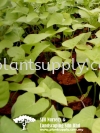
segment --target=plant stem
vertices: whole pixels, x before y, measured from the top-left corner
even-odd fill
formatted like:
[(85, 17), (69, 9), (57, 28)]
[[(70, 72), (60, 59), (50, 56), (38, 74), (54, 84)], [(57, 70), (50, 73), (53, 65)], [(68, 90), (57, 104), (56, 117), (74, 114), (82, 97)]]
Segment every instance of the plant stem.
[(80, 100), (84, 108), (85, 108), (85, 105), (83, 101), (81, 100)]
[(34, 75), (38, 77), (39, 79), (40, 77), (35, 73)]
[(96, 92), (96, 87), (97, 83), (94, 83), (94, 94), (93, 105), (95, 104)]
[(76, 76), (72, 70), (70, 69), (71, 74), (72, 73), (76, 80), (77, 85), (81, 94), (82, 96), (83, 94), (83, 93), (80, 86), (78, 82), (78, 80)]

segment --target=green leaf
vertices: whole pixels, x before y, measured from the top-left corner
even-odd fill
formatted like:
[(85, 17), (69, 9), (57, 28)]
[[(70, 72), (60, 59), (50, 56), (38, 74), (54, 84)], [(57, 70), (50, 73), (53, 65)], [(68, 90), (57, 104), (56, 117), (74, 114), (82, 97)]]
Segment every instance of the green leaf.
[(4, 78), (1, 74), (0, 79), (1, 82)]
[(42, 3), (47, 3), (52, 0), (24, 0), (24, 2), (34, 2), (44, 4)]
[(59, 117), (64, 117), (61, 111), (58, 110), (57, 112)]
[(70, 29), (66, 27), (62, 27), (60, 28), (55, 32), (57, 33), (62, 32), (66, 30), (68, 30)]
[(18, 5), (12, 12), (13, 13), (18, 13), (27, 14), (29, 10), (29, 8), (25, 7), (21, 7), (21, 9)]
[(34, 74), (36, 71), (36, 67), (34, 63), (34, 62), (31, 61), (31, 59), (29, 60), (25, 60), (24, 62), (20, 62), (19, 71), (20, 74), (23, 75), (27, 75)]
[[(44, 82), (42, 82), (41, 86), (39, 86), (37, 87), (37, 90), (38, 88), (43, 88), (45, 91), (41, 93), (42, 97), (48, 97), (48, 98), (51, 98), (51, 91), (48, 87)], [(42, 86), (42, 87), (41, 86)]]
[(78, 11), (81, 16), (81, 18), (90, 18), (90, 14), (86, 11), (82, 10), (79, 9)]
[(7, 81), (0, 81), (0, 108), (1, 108), (6, 105), (9, 99), (10, 94), (9, 91), (9, 85)]
[(5, 79), (8, 81), (12, 81), (17, 82), (23, 81), (21, 80), (25, 77), (23, 75), (19, 74), (13, 76)]
[(94, 62), (98, 64), (100, 63), (100, 57), (99, 59), (100, 55), (100, 47), (96, 48), (98, 47), (94, 47), (94, 48), (91, 49), (93, 50), (85, 50), (84, 53), (86, 55), (88, 55), (86, 56)]
[(59, 50), (55, 51), (56, 54), (62, 58), (65, 59), (69, 58), (71, 55), (71, 53), (67, 51), (62, 51)]
[(68, 118), (72, 118), (73, 114), (73, 110), (72, 109), (68, 107), (64, 107), (63, 110), (64, 117)]
[(42, 51), (49, 47), (50, 46), (44, 43), (46, 42), (41, 42), (43, 43), (38, 43), (34, 48), (32, 51), (32, 53), (27, 57), (26, 58), (27, 60), (31, 60), (30, 59), (34, 62), (41, 52), (44, 52)]
[(20, 40), (22, 39), (22, 35), (24, 34), (24, 31), (22, 27), (18, 27), (18, 25), (14, 25), (8, 29), (5, 35), (5, 39), (11, 40), (13, 42), (17, 42), (18, 43), (17, 41), (20, 41), (19, 43), (20, 43), (22, 42)]
[[(43, 33), (50, 34), (51, 37), (56, 34), (56, 31), (52, 28), (54, 27), (48, 27), (50, 28), (45, 28), (40, 31), (40, 33)], [(47, 42), (50, 43), (50, 41)], [(46, 41), (45, 40), (45, 42), (46, 42)]]
[(69, 13), (63, 13), (63, 17), (64, 17), (62, 24), (63, 25), (71, 25), (72, 21), (72, 19)]
[(99, 133), (100, 131), (100, 118), (96, 118), (95, 122), (93, 124), (92, 129), (92, 133)]
[(49, 20), (47, 24), (47, 27), (49, 27), (56, 24), (62, 24), (62, 23), (64, 19), (63, 14), (59, 13), (53, 13), (49, 18)]
[(80, 99), (78, 97), (74, 96), (68, 96), (66, 97), (69, 104), (70, 103), (76, 101), (80, 101)]
[(79, 11), (83, 10), (81, 11), (84, 11), (90, 15), (93, 15), (91, 11), (92, 10), (89, 10), (83, 7), (78, 6), (79, 9), (82, 9), (80, 10)]
[(100, 118), (100, 106), (98, 106), (96, 112), (96, 116)]
[(59, 69), (61, 66), (62, 62), (62, 58), (59, 57), (59, 56), (55, 56), (50, 59), (50, 64), (48, 64), (48, 69), (47, 67), (48, 71), (54, 70), (53, 71), (56, 69)]
[(9, 74), (7, 75), (12, 75), (17, 74), (17, 73), (15, 68), (13, 68), (9, 65), (4, 64), (4, 65), (1, 66), (0, 71), (0, 75)]
[(76, 61), (80, 63), (82, 63), (86, 62), (87, 56), (84, 51), (78, 50), (80, 49), (75, 49), (76, 55)]
[(47, 85), (42, 81), (38, 87), (37, 88), (37, 89), (41, 88), (42, 90), (42, 87), (45, 91), (40, 94), (40, 95), (44, 97), (48, 97), (50, 99), (57, 101), (57, 102), (62, 104), (67, 105), (67, 101), (65, 96), (64, 95), (62, 90), (58, 88), (55, 88), (55, 87), (51, 89), (48, 87), (51, 87)]
[(95, 16), (97, 12), (98, 14), (100, 11), (100, 9), (98, 8), (94, 8), (96, 9), (92, 9), (90, 12), (95, 14)]
[(58, 7), (56, 6), (49, 6), (47, 9), (48, 12), (52, 14), (57, 12), (58, 11)]
[[(51, 107), (46, 113), (44, 116), (44, 117), (49, 118), (58, 118), (58, 115), (56, 110), (53, 105), (52, 107), (51, 105)], [(51, 123), (52, 123), (52, 122), (51, 121)]]
[[(6, 130), (6, 133), (29, 133), (28, 132), (21, 129), (19, 126), (16, 125), (11, 119), (8, 118), (6, 116), (4, 116), (1, 118), (0, 127), (2, 132), (0, 132), (0, 133), (5, 133), (5, 130)], [(7, 129), (7, 130), (6, 129)]]
[[(33, 123), (29, 123), (27, 127), (28, 131), (28, 133), (32, 133), (36, 132), (37, 133), (41, 133), (40, 127), (42, 130), (43, 128), (41, 128), (42, 123), (43, 124), (57, 124), (61, 122), (54, 121), (56, 122), (52, 121), (51, 123), (48, 119), (50, 118), (51, 120), (52, 118), (55, 119), (53, 118), (57, 119), (55, 118), (59, 119), (61, 118), (58, 118), (58, 115), (53, 105), (46, 113), (43, 117), (44, 118), (46, 118), (46, 122), (43, 122), (38, 120)], [(52, 133), (56, 133), (54, 132), (58, 133), (60, 133), (56, 131), (52, 131)], [(43, 133), (46, 133), (46, 131), (43, 131)], [(46, 129), (50, 129), (52, 128), (48, 128)], [(49, 132), (51, 133), (50, 130)], [(53, 127), (53, 129), (54, 129), (54, 128)]]
[(36, 0), (36, 3), (41, 3), (41, 4), (50, 2), (51, 1), (53, 0)]
[(21, 23), (27, 22), (26, 17), (27, 16), (23, 16), (19, 18), (15, 21)]
[(40, 82), (39, 86), (42, 87), (43, 87), (43, 83), (47, 85), (49, 89), (57, 88), (61, 90), (62, 90), (62, 87), (56, 82), (51, 78), (47, 76), (46, 77), (46, 78)]
[(13, 43), (9, 40), (5, 40), (7, 39), (3, 40), (0, 42), (0, 53), (1, 53), (3, 49), (12, 47), (13, 45)]
[(21, 84), (16, 83), (12, 83), (8, 84), (11, 86), (9, 87), (11, 91), (15, 91), (22, 90), (30, 92), (35, 94), (39, 94), (44, 92), (46, 90), (44, 88), (40, 87), (36, 87), (34, 81), (33, 83), (30, 79), (26, 78), (25, 78)]
[(95, 28), (95, 27), (89, 24), (75, 24), (72, 26), (74, 30), (81, 29), (83, 29), (85, 27), (91, 28)]
[[(29, 133), (41, 133), (40, 128), (40, 121), (39, 120), (35, 121), (33, 124), (33, 122), (28, 124), (27, 128), (28, 132)], [(47, 133), (45, 131), (42, 133)]]
[(85, 50), (92, 49), (92, 46), (84, 44), (80, 44), (76, 46), (77, 48), (81, 50)]
[(41, 81), (45, 79), (40, 77), (37, 81), (38, 83), (39, 85)]
[(94, 72), (91, 70), (87, 72), (84, 76), (85, 79), (89, 82), (96, 82), (97, 81), (97, 77), (95, 73), (96, 72)]
[(45, 19), (48, 17), (49, 13), (47, 12), (42, 12), (39, 17), (39, 18), (44, 20)]
[(21, 45), (21, 47), (25, 52), (27, 54), (31, 54), (31, 49), (32, 47), (33, 46), (29, 45), (23, 44), (25, 45)]
[(19, 27), (18, 25), (13, 25), (11, 28), (10, 26), (6, 32), (6, 34), (10, 33), (11, 32), (15, 32), (19, 37), (23, 36), (21, 35), (25, 33), (24, 32), (23, 27)]
[(19, 18), (15, 21), (21, 23), (27, 22), (26, 17), (27, 16), (23, 16)]
[(1, 0), (0, 3), (0, 7), (2, 7), (9, 1), (7, 0)]
[[(55, 108), (53, 107), (55, 106), (51, 106), (51, 107), (46, 113), (43, 117), (46, 118), (47, 121), (45, 122), (40, 122), (42, 126), (42, 124), (45, 124), (56, 125), (63, 124), (61, 122), (61, 118), (58, 117), (58, 114)], [(61, 131), (60, 132), (55, 130), (51, 132), (53, 133), (57, 132), (55, 133), (61, 133)], [(46, 128), (50, 130), (52, 128), (50, 127)], [(55, 129), (53, 126), (52, 129)], [(57, 127), (60, 128), (61, 129), (61, 127)], [(55, 119), (55, 120), (54, 121), (54, 119)], [(42, 128), (43, 130), (43, 127)], [(65, 133), (66, 133), (66, 132), (65, 131)]]
[(24, 50), (20, 47), (11, 47), (7, 52), (10, 57), (13, 57), (13, 59), (11, 60), (16, 61), (23, 61), (25, 58), (25, 54)]
[(49, 27), (56, 24), (65, 25), (70, 25), (72, 22), (72, 18), (71, 20), (70, 14), (66, 13), (61, 14), (63, 13), (53, 13), (50, 17), (50, 18), (47, 24), (47, 27)]
[(24, 114), (31, 115), (35, 115), (39, 114), (44, 111), (49, 107), (49, 101), (47, 99), (43, 98), (39, 99), (36, 103), (35, 100), (35, 95), (32, 93), (28, 92), (26, 93), (22, 94), (24, 95), (19, 96), (15, 104), (13, 105), (12, 110), (12, 117), (14, 118)]
[[(4, 25), (11, 25), (15, 22), (18, 17), (18, 14), (16, 13), (12, 13), (13, 9), (11, 8), (9, 8), (6, 13), (5, 17), (3, 18), (5, 18), (3, 22)], [(9, 37), (8, 40), (10, 40)], [(5, 8), (6, 8), (6, 7), (5, 6)], [(14, 33), (14, 32), (13, 31), (13, 33)]]
[(51, 89), (51, 95), (50, 99), (55, 100), (55, 101), (64, 105), (67, 105), (67, 101), (65, 96), (64, 95), (62, 90), (56, 88), (52, 88), (54, 89)]
[(98, 38), (92, 39), (87, 42), (94, 44), (97, 48), (98, 47), (100, 46), (100, 37)]
[(84, 95), (85, 98), (88, 96), (90, 91), (92, 87), (92, 85), (90, 86), (88, 86), (87, 91)]
[(84, 45), (82, 46), (86, 45), (86, 41), (87, 42), (89, 37), (91, 36), (91, 32), (86, 32), (88, 33), (82, 33), (83, 35), (82, 39), (80, 40), (77, 46), (80, 45)]
[[(82, 43), (83, 41), (81, 40), (86, 36), (88, 35), (85, 33), (84, 33), (80, 34), (80, 35), (68, 40), (63, 42), (62, 45), (68, 48), (68, 49), (72, 49), (77, 45), (80, 43)], [(84, 43), (85, 43), (86, 42), (84, 42)], [(82, 42), (81, 42), (81, 41), (82, 41)]]
[(26, 20), (28, 21), (26, 22), (30, 22), (34, 19), (37, 19), (38, 21), (39, 18), (37, 13), (33, 12), (32, 12), (28, 14)]
[(100, 30), (96, 32), (96, 36), (99, 38), (100, 38)]
[(80, 77), (82, 75), (86, 73), (88, 73), (86, 72), (90, 69), (88, 67), (81, 65), (79, 66), (78, 66), (75, 72), (76, 76)]
[[(47, 121), (45, 122), (40, 122), (42, 126), (42, 124), (48, 124), (53, 125), (51, 124), (56, 125), (62, 124), (62, 127), (66, 127), (61, 123), (61, 118), (58, 117), (58, 114), (55, 108), (54, 107), (53, 105), (46, 113), (43, 117), (46, 118)], [(61, 131), (54, 130), (54, 131), (51, 132), (53, 133), (61, 133)], [(50, 130), (51, 128), (51, 127), (50, 127), (46, 128)], [(61, 127), (57, 127), (58, 130), (58, 128), (61, 129)], [(52, 127), (53, 130), (54, 128), (55, 130), (55, 127)], [(69, 131), (64, 132), (66, 133)], [(55, 119), (55, 120), (54, 121), (54, 119)], [(43, 128), (42, 127), (42, 129), (43, 129)]]
[(80, 124), (80, 127), (86, 127), (90, 129), (92, 129), (92, 128), (94, 121), (94, 117), (96, 110), (97, 109), (93, 106), (91, 106), (83, 108), (80, 112), (71, 119), (68, 121), (68, 123), (73, 124), (75, 123)]
[(71, 58), (67, 58), (63, 63), (64, 66), (67, 65), (69, 64), (67, 63), (71, 64), (72, 60)]
[(5, 38), (6, 40), (10, 40), (14, 43), (15, 42), (20, 41), (20, 36), (18, 35), (19, 34), (14, 31), (9, 32), (11, 33), (5, 34)]
[[(1, 128), (1, 124), (0, 127), (0, 133), (2, 133)], [(1, 115), (0, 117), (1, 119)]]
[(53, 34), (47, 33), (41, 33), (39, 34), (30, 34), (25, 37), (24, 42), (24, 43), (32, 45), (37, 45), (35, 44), (46, 38), (52, 35)]

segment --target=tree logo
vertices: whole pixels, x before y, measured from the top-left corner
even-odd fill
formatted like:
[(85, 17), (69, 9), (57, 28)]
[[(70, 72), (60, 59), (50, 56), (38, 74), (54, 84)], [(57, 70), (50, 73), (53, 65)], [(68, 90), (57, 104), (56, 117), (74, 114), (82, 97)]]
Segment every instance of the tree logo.
[(12, 120), (16, 123), (22, 123), (23, 129), (24, 130), (26, 130), (26, 124), (31, 122), (35, 122), (37, 120), (33, 118), (25, 115), (21, 116), (19, 116), (19, 117)]

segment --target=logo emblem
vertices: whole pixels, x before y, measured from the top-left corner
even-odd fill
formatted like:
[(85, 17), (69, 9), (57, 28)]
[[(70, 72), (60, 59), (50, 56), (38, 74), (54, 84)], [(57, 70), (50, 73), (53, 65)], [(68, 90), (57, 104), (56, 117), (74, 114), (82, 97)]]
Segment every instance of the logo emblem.
[(21, 116), (19, 116), (19, 117), (12, 120), (16, 123), (22, 123), (23, 129), (24, 130), (26, 130), (26, 124), (31, 122), (35, 122), (37, 120), (33, 118), (25, 115)]

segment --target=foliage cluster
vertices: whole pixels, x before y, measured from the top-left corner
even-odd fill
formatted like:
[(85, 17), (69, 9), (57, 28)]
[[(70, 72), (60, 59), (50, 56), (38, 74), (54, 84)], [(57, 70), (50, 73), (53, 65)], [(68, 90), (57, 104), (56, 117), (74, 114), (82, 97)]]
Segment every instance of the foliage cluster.
[[(21, 90), (26, 93), (22, 94), (24, 95), (19, 96), (16, 102), (12, 108), (12, 119), (24, 114), (29, 115), (37, 119), (37, 121), (33, 123), (28, 124), (27, 131), (23, 131), (9, 119), (5, 116), (0, 117), (0, 133), (4, 133), (6, 129), (10, 129), (5, 132), (9, 133), (13, 132), (18, 133), (22, 132), (29, 133), (40, 133), (39, 126), (40, 121), (39, 118), (44, 116), (45, 117), (55, 118), (61, 117), (70, 118), (66, 123), (72, 123), (77, 122), (81, 124), (81, 127), (87, 127), (93, 131), (93, 133), (99, 133), (100, 129), (100, 117), (100, 107), (97, 108), (93, 106), (85, 107), (80, 113), (73, 117), (73, 110), (67, 107), (64, 107), (62, 112), (58, 111), (57, 112), (50, 102), (53, 100), (57, 102), (66, 106), (69, 99), (71, 98), (72, 101), (81, 99), (74, 97), (67, 98), (64, 96), (62, 87), (52, 79), (48, 76), (43, 79), (39, 78), (38, 85), (30, 79), (25, 76), (32, 74), (36, 74), (36, 68), (35, 63), (37, 58), (42, 52), (46, 53), (49, 52), (54, 53), (54, 56), (49, 59), (50, 65), (47, 71), (52, 71), (52, 62), (58, 62), (62, 68), (62, 62), (64, 62), (66, 68), (67, 66), (66, 62), (72, 63), (71, 61), (73, 52), (77, 53), (76, 54), (76, 61), (82, 66), (83, 63), (86, 62), (86, 64), (82, 72), (83, 73), (79, 73), (79, 65), (76, 69), (75, 76), (79, 76), (84, 75), (84, 78), (89, 82), (93, 82), (95, 87), (97, 83), (100, 87), (100, 52), (100, 10), (99, 6), (100, 4), (99, 0), (69, 0), (71, 1), (66, 0), (60, 1), (62, 0), (1, 0), (0, 5), (0, 60), (1, 64), (0, 75), (0, 108), (4, 107), (8, 102), (11, 91), (17, 91)], [(27, 62), (31, 59), (33, 63), (32, 66), (33, 70), (32, 71), (28, 65), (27, 71), (24, 63), (22, 67), (22, 70), (18, 69), (17, 71), (14, 66), (17, 61), (17, 67), (20, 68), (20, 62)], [(4, 63), (4, 58), (6, 58), (6, 70)], [(40, 96), (37, 102), (36, 100), (36, 95)], [(12, 63), (13, 70), (9, 68), (11, 63)], [(57, 40), (59, 41), (59, 45), (57, 47)], [(91, 69), (91, 65), (93, 62), (93, 69)], [(94, 118), (95, 114), (98, 118)], [(78, 30), (80, 33), (76, 34)], [(54, 67), (57, 69), (58, 65)], [(8, 75), (7, 79), (5, 75)], [(77, 131), (73, 131), (73, 133)]]

